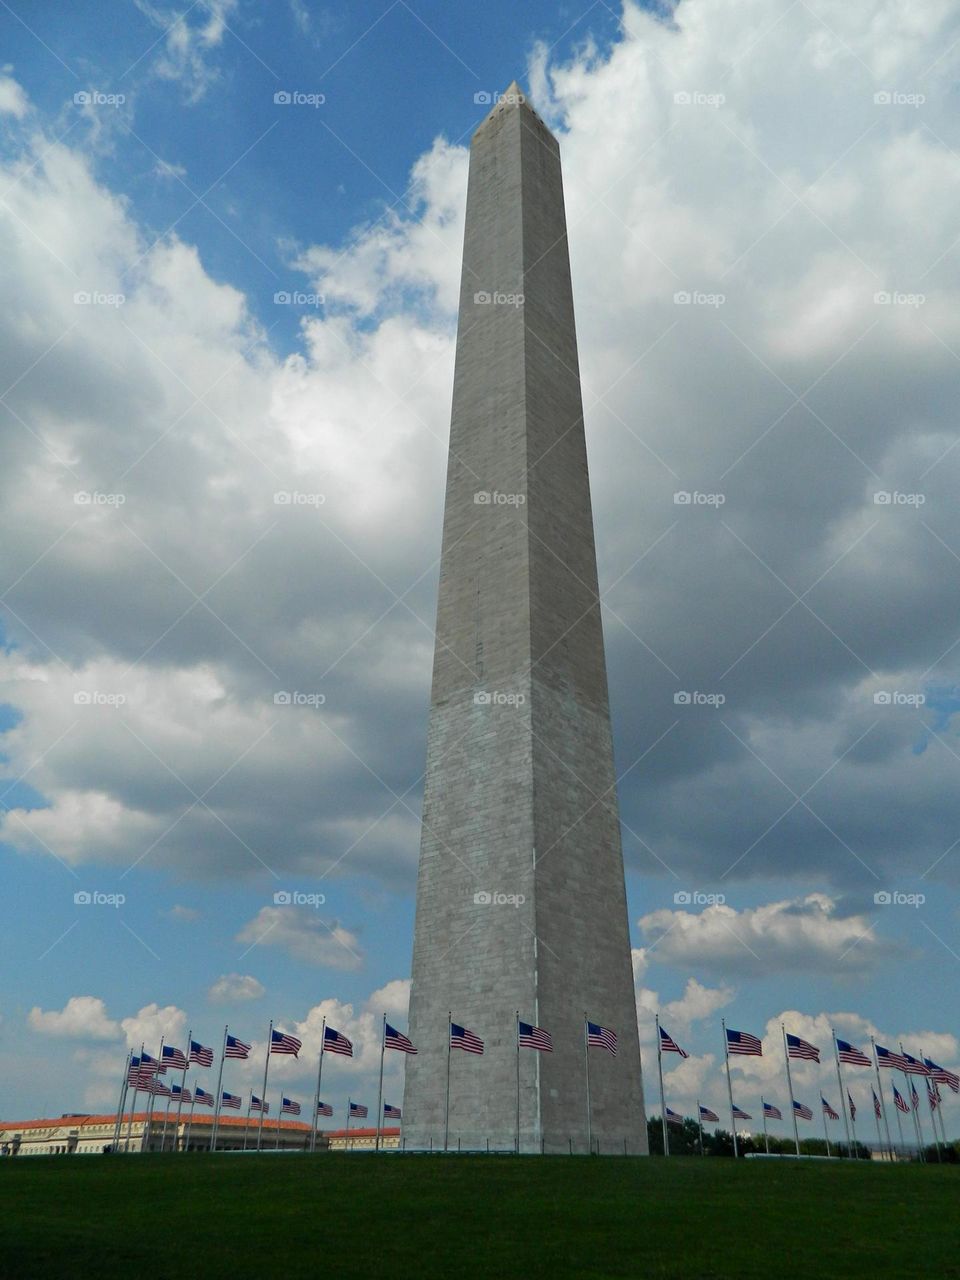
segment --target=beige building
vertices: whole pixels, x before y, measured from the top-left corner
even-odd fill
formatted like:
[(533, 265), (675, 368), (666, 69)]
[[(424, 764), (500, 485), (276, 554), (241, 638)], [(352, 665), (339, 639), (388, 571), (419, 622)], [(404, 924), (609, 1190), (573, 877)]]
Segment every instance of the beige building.
[[(0, 1123), (0, 1156), (76, 1154), (102, 1154), (115, 1140), (116, 1114), (92, 1115), (68, 1114), (59, 1118)], [(195, 1114), (191, 1123), (186, 1109), (178, 1127), (174, 1113), (167, 1120), (164, 1110), (157, 1109), (150, 1116), (146, 1111), (124, 1116), (118, 1148), (122, 1151), (209, 1150), (212, 1117), (209, 1113)], [(301, 1121), (283, 1119), (278, 1127), (276, 1120), (265, 1116), (261, 1142), (264, 1149), (307, 1150), (310, 1144), (310, 1127)], [(259, 1118), (221, 1114), (218, 1126), (217, 1150), (243, 1150), (256, 1146)], [(318, 1148), (326, 1144), (322, 1134), (318, 1140)]]
[[(362, 1128), (358, 1127), (349, 1129), (320, 1131), (320, 1135), (331, 1151), (364, 1150), (375, 1150), (377, 1130), (373, 1128)], [(380, 1130), (380, 1150), (398, 1150), (401, 1144), (399, 1127), (385, 1127)]]

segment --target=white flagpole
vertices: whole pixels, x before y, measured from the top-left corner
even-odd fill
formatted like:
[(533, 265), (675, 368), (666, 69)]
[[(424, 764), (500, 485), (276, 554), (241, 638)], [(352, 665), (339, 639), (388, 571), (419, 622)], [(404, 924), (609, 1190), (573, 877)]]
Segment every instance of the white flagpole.
[(873, 1048), (876, 1080), (888, 1149), (891, 1161), (893, 1160), (893, 1148), (886, 1111), (885, 1099), (883, 1094), (879, 1070), (879, 1065), (876, 1047), (875, 1038), (871, 1035), (871, 1044)]
[(324, 1047), (325, 1043), (325, 1015), (322, 1020), (321, 1037), (317, 1082), (314, 1104), (310, 1149), (312, 1153), (316, 1151), (317, 1130), (321, 1083)]
[[(249, 1098), (248, 1105), (245, 1121), (243, 1143), (242, 1150), (246, 1152), (249, 1127), (249, 1123), (252, 1110), (253, 1097), (252, 1090)], [(262, 1106), (262, 1099), (261, 1101), (261, 1108)]]
[(588, 1018), (585, 1010), (584, 1015), (584, 1040), (586, 1084), (587, 1131), (588, 1141), (588, 1153), (593, 1155), (592, 1134), (592, 1114), (590, 1088), (590, 1070), (588, 1024)]
[(345, 1144), (347, 1151), (351, 1151), (350, 1140), (350, 1127), (351, 1107), (352, 1099), (348, 1097), (347, 1115), (346, 1124), (346, 1137)]
[(761, 1094), (761, 1108), (765, 1150), (766, 1154), (769, 1155), (769, 1143), (766, 1120), (766, 1110), (764, 1100)]
[(132, 1058), (132, 1049), (127, 1054), (121, 1088), (116, 1122), (114, 1128), (114, 1134), (112, 1148), (115, 1153), (118, 1148), (120, 1133), (122, 1129), (123, 1117), (127, 1092), (130, 1063)]
[[(931, 1093), (931, 1084), (934, 1083), (929, 1076), (925, 1076), (924, 1080), (934, 1139), (937, 1151), (938, 1162), (942, 1162), (942, 1154), (937, 1130), (935, 1109)], [(925, 1063), (925, 1056), (921, 1048), (920, 1055), (920, 1060)]]
[(700, 1154), (703, 1158), (704, 1154), (703, 1131), (702, 1116), (700, 1099), (698, 1097), (697, 1102), (697, 1113), (699, 1132)]
[(275, 1149), (279, 1149), (280, 1134), (283, 1109), (283, 1090), (281, 1089), (278, 1104), (277, 1127), (275, 1145)]
[(137, 1082), (135, 1085), (132, 1106), (127, 1128), (127, 1133), (124, 1148), (126, 1154), (129, 1150), (132, 1134), (132, 1127), (134, 1122), (137, 1098), (139, 1089), (139, 1080), (142, 1067), (143, 1048), (145, 1048), (142, 1041), (138, 1066)]
[[(265, 1104), (267, 1093), (267, 1083), (268, 1071), (272, 1042), (273, 1023), (271, 1019), (269, 1027), (266, 1048), (263, 1084), (261, 1099)], [(261, 1151), (261, 1143), (264, 1113), (261, 1108), (258, 1130), (256, 1151)]]
[[(148, 1093), (149, 1100), (143, 1140), (141, 1151), (148, 1150), (147, 1144), (152, 1135), (154, 1104), (155, 1095), (151, 1089)], [(162, 1036), (157, 1060), (158, 1064), (156, 1075), (163, 1074), (161, 1070), (164, 1041), (164, 1037)]]
[[(880, 1116), (878, 1113), (876, 1104), (874, 1107), (874, 1111), (878, 1137), (878, 1144), (882, 1158), (883, 1152), (883, 1140), (880, 1125)], [(883, 1101), (879, 1098), (879, 1104), (882, 1111)], [(890, 1157), (889, 1146), (889, 1138), (888, 1141), (888, 1158)]]
[(790, 1095), (791, 1111), (795, 1136), (795, 1143), (796, 1155), (800, 1157), (800, 1149), (798, 1129), (796, 1108), (794, 1104), (796, 1100), (793, 1091), (789, 1055), (787, 1045), (785, 1027), (783, 1023), (781, 1023), (782, 1034), (788, 1084), (788, 1090)]
[(172, 1089), (171, 1095), (167, 1097), (161, 1136), (161, 1145), (160, 1149), (161, 1153), (164, 1151), (171, 1103), (172, 1101)]
[(822, 1113), (827, 1157), (831, 1157), (831, 1152), (828, 1133), (827, 1120), (827, 1114), (824, 1105), (825, 1098), (821, 1092), (821, 1109)]
[[(662, 1057), (659, 1014), (655, 1013), (658, 1067), (661, 1110), (661, 1116), (664, 1154), (667, 1158), (670, 1154), (669, 1145), (669, 1135), (665, 1112), (665, 1102), (662, 1067)], [(701, 1126), (701, 1150), (702, 1148), (702, 1124)]]
[(847, 1120), (847, 1101), (845, 1095), (836, 1034), (835, 1030), (831, 1028), (834, 1047), (837, 1076), (840, 1093), (841, 1108), (848, 1151), (848, 1156), (852, 1159), (854, 1154), (850, 1144), (850, 1132)]
[[(923, 1146), (922, 1132), (919, 1119), (919, 1107), (913, 1106), (913, 1077), (903, 1070), (906, 1097), (909, 1103), (913, 1125), (918, 1146), (917, 1153), (919, 1161), (923, 1162), (925, 1158)], [(901, 1040), (900, 1045), (901, 1057), (904, 1053), (904, 1048)]]
[(177, 1114), (174, 1138), (174, 1151), (176, 1152), (179, 1148), (178, 1144), (180, 1135), (180, 1129), (183, 1101), (183, 1091), (185, 1086), (187, 1070), (189, 1065), (190, 1055), (190, 1046), (192, 1042), (192, 1030), (188, 1033), (187, 1042), (187, 1050), (185, 1056), (185, 1064), (182, 1072), (181, 1091)]
[[(851, 1108), (849, 1117), (852, 1142), (851, 1151), (851, 1158), (854, 1159), (858, 1158), (858, 1148), (855, 1125), (855, 1116)], [(848, 1088), (845, 1095), (845, 1111), (851, 1107), (852, 1100)]]
[(193, 1089), (191, 1095), (191, 1106), (188, 1118), (183, 1150), (189, 1152), (189, 1144), (191, 1135), (193, 1119), (196, 1102), (196, 1092), (197, 1084), (195, 1079)]
[(448, 1013), (447, 1047), (446, 1095), (445, 1108), (444, 1149), (445, 1153), (448, 1149), (449, 1127), (450, 1078), (451, 1041), (452, 1009)]
[(222, 1083), (226, 1043), (228, 1031), (228, 1025), (226, 1025), (224, 1031), (221, 1056), (216, 1093), (214, 1101), (214, 1112), (211, 1125), (210, 1152), (215, 1151), (221, 1106), (222, 1090)]
[(383, 1077), (385, 1046), (385, 1038), (386, 1016), (384, 1011), (382, 1023), (381, 1049), (379, 1079), (377, 1113), (376, 1128), (375, 1151), (379, 1153), (381, 1137)]
[(516, 1042), (515, 1046), (516, 1058), (516, 1124), (515, 1151), (519, 1156), (520, 1148), (520, 1054), (519, 1029), (519, 1009), (515, 1016), (515, 1028)]
[(734, 1157), (738, 1158), (738, 1145), (735, 1118), (733, 1112), (733, 1107), (732, 1086), (729, 1062), (727, 1030), (725, 1023), (725, 1019), (722, 1019), (722, 1026), (724, 1053), (731, 1118), (732, 1132), (734, 1152)]

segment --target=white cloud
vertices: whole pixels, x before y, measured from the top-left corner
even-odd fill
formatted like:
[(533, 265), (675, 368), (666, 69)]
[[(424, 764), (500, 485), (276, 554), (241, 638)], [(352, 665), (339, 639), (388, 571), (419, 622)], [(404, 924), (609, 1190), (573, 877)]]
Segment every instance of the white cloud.
[(332, 969), (349, 970), (362, 968), (364, 961), (359, 940), (355, 934), (336, 922), (327, 922), (309, 907), (284, 905), (262, 908), (254, 919), (248, 922), (237, 936), (237, 941), (259, 946), (281, 947), (293, 958), (306, 963)]
[(208, 992), (208, 999), (215, 1003), (244, 1002), (258, 999), (264, 995), (266, 989), (254, 976), (231, 973), (222, 976), (212, 984)]
[(138, 1052), (142, 1043), (147, 1052), (157, 1053), (161, 1037), (169, 1044), (181, 1046), (187, 1029), (187, 1014), (176, 1006), (160, 1006), (154, 1002), (142, 1007), (135, 1015), (121, 1019), (121, 1024), (128, 1048)]
[(202, 918), (201, 913), (198, 909), (179, 904), (176, 904), (168, 910), (161, 913), (168, 918), (179, 923), (196, 923)]
[(36, 1006), (28, 1013), (28, 1024), (34, 1030), (45, 1035), (69, 1038), (101, 1040), (117, 1038), (121, 1033), (121, 1027), (117, 1022), (109, 1018), (104, 1001), (96, 996), (72, 996), (61, 1011), (51, 1010), (45, 1011)]
[(650, 943), (648, 955), (661, 963), (707, 967), (724, 974), (802, 970), (833, 973), (855, 972), (875, 966), (895, 952), (892, 943), (873, 934), (874, 921), (861, 915), (838, 916), (836, 900), (818, 892), (799, 899), (783, 900), (739, 911), (724, 904), (710, 906), (698, 913), (662, 908), (643, 917), (637, 923)]
[[(194, 102), (200, 99), (218, 78), (219, 71), (210, 61), (210, 54), (220, 46), (227, 27), (227, 20), (237, 8), (237, 0), (205, 0), (200, 6), (194, 5), (182, 12), (164, 8), (147, 0), (135, 0), (136, 6), (163, 34), (152, 64), (154, 73), (161, 79), (180, 82), (184, 88), (188, 101)], [(191, 13), (195, 16), (192, 23), (188, 20)]]
[(19, 119), (26, 115), (29, 108), (29, 101), (25, 92), (20, 84), (7, 74), (0, 74), (0, 114), (9, 114)]

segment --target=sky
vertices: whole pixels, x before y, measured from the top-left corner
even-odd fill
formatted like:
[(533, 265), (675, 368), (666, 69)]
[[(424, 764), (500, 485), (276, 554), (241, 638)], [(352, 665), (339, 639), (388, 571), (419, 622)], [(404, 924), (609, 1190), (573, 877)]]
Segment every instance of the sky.
[[(955, 72), (960, 16), (946, 0), (916, 8), (875, 0), (869, 22), (838, 0), (683, 0), (675, 6), (362, 0), (334, 8), (299, 0), (200, 0), (187, 8), (140, 0), (56, 12), (18, 0), (1, 6), (0, 394), (0, 848), (7, 887), (0, 1014), (0, 1114), (12, 1120), (113, 1106), (127, 1049), (187, 1036), (217, 1046), (225, 1028), (262, 1047), (270, 1019), (305, 1042), (301, 1060), (275, 1064), (276, 1087), (309, 1098), (323, 1017), (356, 1040), (357, 1058), (330, 1064), (330, 1102), (375, 1101), (380, 1017), (405, 1025), (469, 138), (497, 93), (517, 77), (561, 143), (648, 1109), (657, 1111), (654, 1012), (691, 1056), (666, 1072), (667, 1104), (680, 1111), (725, 1100), (720, 1021), (764, 1037), (764, 1056), (732, 1067), (739, 1105), (787, 1101), (779, 1024), (827, 1049), (832, 1031), (863, 1046), (874, 1036), (958, 1068), (960, 801), (960, 535), (957, 401), (960, 390), (960, 140)], [(797, 1098), (839, 1104), (831, 1066), (796, 1065)], [(249, 1089), (261, 1067), (229, 1064), (225, 1087)], [(869, 1073), (850, 1070), (851, 1093), (869, 1116)], [(385, 1099), (400, 1102), (403, 1066), (388, 1059)], [(945, 1101), (948, 1132), (960, 1137), (960, 1105)]]

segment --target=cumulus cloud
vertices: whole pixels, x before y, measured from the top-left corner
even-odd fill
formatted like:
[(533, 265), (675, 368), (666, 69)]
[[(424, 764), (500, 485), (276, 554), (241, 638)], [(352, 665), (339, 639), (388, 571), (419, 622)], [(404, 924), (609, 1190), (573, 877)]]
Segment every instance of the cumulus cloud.
[[(819, 892), (799, 899), (778, 901), (739, 911), (725, 904), (711, 905), (699, 913), (661, 909), (644, 916), (637, 923), (648, 940), (650, 957), (663, 963), (687, 966), (693, 964), (725, 974), (739, 973), (750, 974), (791, 970), (837, 974), (870, 969), (897, 952), (894, 944), (874, 933), (875, 921), (860, 915), (840, 915), (835, 900)], [(690, 994), (694, 1004), (701, 994), (694, 992)]]
[(62, 1010), (45, 1011), (36, 1006), (28, 1013), (28, 1024), (34, 1030), (42, 1034), (57, 1037), (98, 1040), (116, 1039), (121, 1033), (121, 1026), (108, 1016), (104, 1001), (96, 996), (72, 996)]
[(161, 79), (178, 82), (182, 85), (188, 101), (194, 102), (202, 98), (219, 74), (209, 55), (221, 45), (227, 26), (227, 20), (237, 8), (237, 0), (205, 0), (201, 6), (194, 5), (182, 12), (165, 8), (148, 0), (135, 0), (136, 6), (162, 34), (156, 42), (158, 48), (152, 59), (152, 71)]
[(258, 999), (264, 995), (266, 989), (254, 976), (233, 973), (223, 975), (212, 984), (208, 992), (208, 999), (215, 1003), (245, 1002)]
[(6, 73), (10, 68), (4, 68), (0, 75), (0, 114), (7, 114), (19, 119), (26, 115), (29, 108), (29, 101), (25, 92), (20, 84)]
[(405, 1017), (408, 1010), (411, 983), (409, 979), (394, 979), (372, 993), (367, 1002), (366, 1008), (372, 1012), (383, 1011), (389, 1016), (396, 1016)]
[(254, 919), (248, 922), (237, 936), (237, 941), (257, 946), (280, 947), (292, 957), (305, 963), (338, 970), (352, 970), (362, 968), (364, 960), (360, 942), (356, 935), (335, 921), (329, 923), (308, 907), (285, 905), (262, 908)]
[(142, 1007), (136, 1014), (122, 1019), (120, 1023), (129, 1049), (138, 1051), (143, 1043), (149, 1053), (151, 1045), (158, 1046), (162, 1037), (166, 1043), (179, 1044), (183, 1041), (187, 1028), (187, 1016), (184, 1011), (173, 1005), (161, 1006), (154, 1002)]

